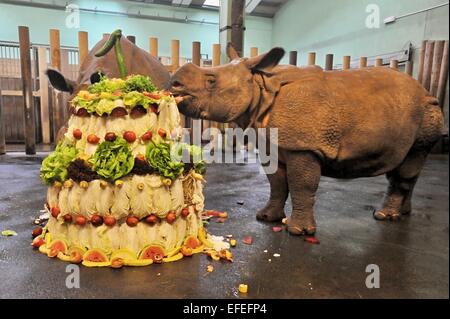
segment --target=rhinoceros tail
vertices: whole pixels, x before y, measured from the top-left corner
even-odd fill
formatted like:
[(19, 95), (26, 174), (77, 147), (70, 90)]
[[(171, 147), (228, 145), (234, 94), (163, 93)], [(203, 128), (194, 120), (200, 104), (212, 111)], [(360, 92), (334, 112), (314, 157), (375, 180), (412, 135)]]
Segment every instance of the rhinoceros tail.
[(437, 106), (439, 105), (439, 101), (436, 97), (428, 95), (425, 98), (425, 105), (433, 105)]

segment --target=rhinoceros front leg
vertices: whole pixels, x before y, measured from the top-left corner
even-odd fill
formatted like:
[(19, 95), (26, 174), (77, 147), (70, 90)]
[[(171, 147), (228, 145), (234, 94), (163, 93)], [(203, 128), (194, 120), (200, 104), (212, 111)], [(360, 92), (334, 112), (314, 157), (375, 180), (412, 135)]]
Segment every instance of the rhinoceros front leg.
[(321, 164), (316, 155), (311, 152), (289, 152), (287, 156), (287, 172), (289, 192), (291, 196), (293, 209), (290, 217), (288, 218), (287, 223), (289, 233), (296, 235), (314, 234), (316, 230), (316, 226), (313, 208), (315, 200), (315, 195), (320, 181), (321, 171)]
[(266, 174), (270, 184), (270, 197), (265, 207), (258, 212), (256, 216), (258, 220), (261, 220), (271, 222), (281, 221), (285, 216), (284, 209), (286, 200), (289, 192), (288, 187), (286, 169), (285, 165), (281, 163), (278, 163), (278, 167), (276, 172), (271, 174)]

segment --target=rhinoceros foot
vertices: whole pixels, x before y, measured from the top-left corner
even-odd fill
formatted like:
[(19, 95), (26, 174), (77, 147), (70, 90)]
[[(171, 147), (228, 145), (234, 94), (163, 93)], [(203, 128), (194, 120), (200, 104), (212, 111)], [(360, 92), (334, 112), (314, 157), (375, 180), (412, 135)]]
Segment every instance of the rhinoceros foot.
[(314, 235), (316, 231), (316, 224), (313, 216), (308, 216), (300, 215), (300, 216), (293, 214), (293, 216), (289, 217), (287, 220), (287, 229), (290, 234), (295, 235)]
[(384, 208), (380, 210), (374, 212), (374, 215), (373, 215), (376, 220), (381, 220), (379, 221), (388, 220), (395, 221), (400, 219), (401, 213), (399, 210), (390, 208)]
[(284, 208), (282, 205), (281, 207), (277, 206), (268, 205), (265, 207), (257, 212), (256, 218), (259, 220), (269, 222), (277, 222), (282, 221), (282, 219), (286, 217), (284, 212)]

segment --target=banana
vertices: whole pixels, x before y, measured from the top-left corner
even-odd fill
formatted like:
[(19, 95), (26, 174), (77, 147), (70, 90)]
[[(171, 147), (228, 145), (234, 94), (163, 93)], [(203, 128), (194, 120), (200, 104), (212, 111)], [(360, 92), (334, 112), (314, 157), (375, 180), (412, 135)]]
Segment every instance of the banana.
[(200, 253), (204, 251), (204, 246), (202, 245), (192, 250), (192, 253), (195, 254)]
[(93, 262), (85, 260), (81, 263), (85, 266), (88, 267), (106, 267), (111, 265), (111, 263), (110, 261), (104, 262)]
[(138, 260), (124, 260), (124, 265), (129, 266), (147, 266), (153, 264), (153, 260), (151, 259), (142, 259)]
[(168, 253), (166, 257), (168, 258), (173, 256), (180, 252), (181, 248), (181, 246), (178, 246)]
[(213, 246), (212, 242), (207, 239), (206, 235), (206, 231), (204, 227), (201, 227), (198, 232), (198, 237), (201, 242), (202, 242), (205, 247), (212, 248)]
[(178, 253), (174, 255), (175, 256), (165, 258), (164, 257), (163, 262), (172, 262), (177, 261), (183, 258), (183, 254), (182, 253)]
[(47, 255), (48, 251), (47, 244), (44, 244), (39, 247), (39, 252), (40, 252)]
[(63, 261), (70, 262), (72, 259), (72, 257), (64, 254), (65, 253), (59, 252), (58, 251), (57, 258)]

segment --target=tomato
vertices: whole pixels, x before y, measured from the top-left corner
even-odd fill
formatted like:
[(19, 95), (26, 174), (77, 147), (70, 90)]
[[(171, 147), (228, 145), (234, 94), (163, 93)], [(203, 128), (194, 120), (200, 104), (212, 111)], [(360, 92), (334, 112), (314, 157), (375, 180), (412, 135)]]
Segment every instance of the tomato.
[(148, 131), (141, 136), (141, 140), (145, 142), (146, 141), (150, 140), (152, 137), (152, 132), (150, 131)]
[(133, 143), (136, 139), (136, 134), (134, 132), (130, 131), (127, 131), (123, 133), (123, 138), (129, 143)]
[(128, 218), (127, 216), (126, 222), (129, 227), (134, 227), (138, 224), (139, 220), (137, 217), (133, 216), (129, 216)]
[(102, 225), (103, 223), (103, 218), (99, 215), (95, 214), (91, 217), (91, 221), (92, 225), (97, 226), (95, 227)]
[(76, 224), (80, 226), (83, 226), (87, 223), (87, 219), (83, 216), (80, 215), (76, 217), (75, 222)]
[(147, 216), (145, 220), (146, 222), (150, 224), (154, 224), (158, 221), (158, 217), (156, 215), (152, 214), (148, 216)]
[(66, 214), (65, 216), (64, 214), (64, 221), (67, 223), (71, 223), (72, 221), (72, 216), (70, 214)]
[(98, 144), (98, 143), (100, 140), (100, 138), (94, 134), (89, 134), (87, 138), (88, 143), (93, 144)]
[(82, 138), (82, 131), (79, 129), (74, 129), (73, 132), (73, 137), (78, 140)]
[(183, 217), (187, 217), (190, 213), (188, 208), (186, 207), (182, 209), (181, 214)]
[(112, 216), (105, 216), (103, 220), (104, 220), (104, 224), (107, 226), (111, 227), (115, 225), (116, 223), (116, 218)]
[(110, 141), (111, 142), (115, 140), (116, 138), (116, 134), (113, 132), (108, 132), (107, 134), (106, 132), (105, 139), (106, 141)]
[(163, 138), (166, 138), (167, 134), (165, 130), (163, 128), (159, 128), (158, 130), (158, 134)]
[(166, 217), (166, 221), (170, 224), (172, 224), (176, 219), (176, 215), (174, 211), (170, 211), (170, 213), (169, 211)]
[(55, 218), (57, 218), (60, 213), (60, 211), (59, 207), (55, 206), (53, 207), (52, 207), (51, 211), (51, 215)]

